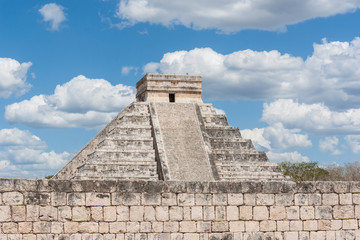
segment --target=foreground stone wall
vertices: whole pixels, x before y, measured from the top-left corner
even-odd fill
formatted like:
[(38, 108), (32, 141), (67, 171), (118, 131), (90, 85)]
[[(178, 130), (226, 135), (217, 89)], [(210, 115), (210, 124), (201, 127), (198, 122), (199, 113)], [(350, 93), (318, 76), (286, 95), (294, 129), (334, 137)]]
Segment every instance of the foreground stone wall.
[(225, 239), (360, 239), (360, 182), (309, 182), (297, 184), (290, 182), (186, 182), (138, 181), (134, 182), (120, 181), (79, 181), (0, 179), (0, 240), (24, 239), (29, 240), (57, 239), (62, 240), (107, 240), (124, 239), (128, 240), (173, 239), (180, 240)]

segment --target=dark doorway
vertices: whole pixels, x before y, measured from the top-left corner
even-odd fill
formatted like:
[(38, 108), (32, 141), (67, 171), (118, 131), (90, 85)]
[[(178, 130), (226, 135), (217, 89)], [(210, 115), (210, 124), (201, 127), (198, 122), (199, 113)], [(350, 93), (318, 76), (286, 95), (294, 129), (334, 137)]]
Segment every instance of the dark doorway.
[(171, 93), (169, 95), (169, 102), (175, 102), (175, 94)]

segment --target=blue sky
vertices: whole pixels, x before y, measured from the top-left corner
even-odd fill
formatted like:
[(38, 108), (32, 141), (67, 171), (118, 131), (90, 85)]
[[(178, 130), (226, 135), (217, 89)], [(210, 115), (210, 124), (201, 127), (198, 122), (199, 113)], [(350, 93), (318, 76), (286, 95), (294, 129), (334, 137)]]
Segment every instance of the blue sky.
[(244, 138), (251, 138), (258, 150), (267, 151), (269, 159), (274, 162), (289, 161), (316, 161), (323, 165), (347, 163), (360, 160), (360, 4), (359, 0), (290, 1), (242, 0), (228, 0), (170, 1), (164, 0), (42, 1), (0, 0), (0, 177), (42, 177), (55, 173), (97, 133), (101, 128), (134, 99), (136, 82), (147, 72), (159, 73), (203, 75), (203, 100), (224, 111), (231, 125), (239, 127)]

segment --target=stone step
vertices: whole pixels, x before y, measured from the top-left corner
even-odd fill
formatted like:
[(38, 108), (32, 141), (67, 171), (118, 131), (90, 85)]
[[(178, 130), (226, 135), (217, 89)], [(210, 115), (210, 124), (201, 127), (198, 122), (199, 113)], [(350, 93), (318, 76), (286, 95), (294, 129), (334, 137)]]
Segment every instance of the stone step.
[(206, 127), (209, 126), (228, 126), (228, 124), (226, 116), (222, 114), (203, 114), (202, 116)]
[(135, 149), (148, 150), (153, 149), (153, 140), (151, 139), (142, 140), (132, 139), (117, 140), (115, 139), (105, 138), (105, 139), (99, 142), (98, 144), (98, 148), (101, 149), (111, 149), (115, 150), (126, 149)]
[(139, 126), (150, 126), (150, 115), (148, 114), (127, 114), (123, 116), (122, 116), (117, 120), (117, 124), (125, 127), (130, 126), (128, 127)]
[(79, 170), (79, 174), (86, 176), (87, 175), (104, 175), (109, 176), (109, 174), (117, 174), (122, 175), (126, 174), (131, 175), (139, 175), (148, 176), (156, 174), (157, 170), (157, 168), (156, 164), (138, 164), (140, 163), (133, 164), (129, 164), (129, 163), (125, 165), (119, 164), (114, 164), (110, 165), (106, 164), (86, 164), (80, 167)]
[(212, 149), (212, 154), (215, 160), (218, 155), (220, 156), (224, 156), (225, 158), (227, 157), (223, 155), (234, 155), (234, 159), (236, 159), (236, 161), (243, 161), (254, 162), (258, 161), (261, 162), (268, 161), (268, 159), (265, 152), (261, 151), (254, 151), (243, 149)]
[(109, 137), (114, 137), (131, 138), (140, 136), (143, 137), (151, 138), (151, 126), (149, 125), (143, 125), (145, 126), (131, 127), (127, 127), (117, 126), (111, 129), (108, 134)]
[(219, 174), (230, 173), (244, 172), (265, 173), (267, 172), (272, 173), (281, 173), (281, 171), (280, 167), (276, 166), (245, 166), (237, 165), (221, 166), (217, 165), (217, 167)]
[(220, 181), (234, 181), (247, 180), (271, 180), (284, 180), (289, 178), (285, 177), (284, 176), (282, 173), (269, 174), (271, 173), (262, 174), (260, 173), (251, 173), (241, 172), (243, 173), (233, 174), (219, 174)]
[(206, 131), (209, 136), (209, 138), (242, 138), (241, 134), (238, 128), (234, 127), (224, 126), (220, 127), (208, 126), (207, 128), (206, 126)]
[(103, 159), (112, 160), (117, 160), (136, 161), (155, 161), (155, 151), (154, 149), (144, 150), (138, 149), (140, 150), (134, 149), (136, 150), (117, 150), (109, 151), (97, 149), (93, 153), (89, 154), (89, 160), (95, 160), (99, 159), (99, 160)]
[(212, 149), (240, 149), (255, 150), (251, 140), (243, 139), (229, 139), (219, 138), (213, 139), (215, 138), (210, 138), (210, 142)]
[(202, 115), (203, 114), (216, 114), (216, 111), (212, 104), (199, 104), (200, 110)]
[(157, 181), (159, 180), (157, 175), (155, 176), (137, 176), (135, 177), (123, 175), (124, 176), (113, 175), (115, 176), (112, 175), (108, 176), (76, 176), (73, 178), (71, 179), (76, 180), (117, 180), (136, 181)]
[(266, 162), (269, 160), (263, 156), (259, 155), (256, 157), (250, 157), (245, 154), (211, 154), (210, 156), (214, 161), (225, 162), (233, 161), (234, 162)]
[(146, 103), (139, 102), (135, 102), (128, 107), (129, 111), (129, 112), (136, 113), (149, 113), (149, 111), (148, 104)]

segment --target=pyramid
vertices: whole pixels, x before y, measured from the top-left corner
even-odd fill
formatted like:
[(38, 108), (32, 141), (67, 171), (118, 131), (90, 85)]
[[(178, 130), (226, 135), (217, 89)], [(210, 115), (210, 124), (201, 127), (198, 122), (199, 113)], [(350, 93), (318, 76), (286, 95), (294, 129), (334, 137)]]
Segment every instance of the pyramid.
[(184, 181), (230, 181), (253, 180), (282, 180), (284, 177), (278, 165), (269, 162), (265, 152), (255, 150), (251, 140), (243, 139), (238, 128), (229, 126), (226, 116), (222, 114), (218, 114), (212, 104), (204, 103), (201, 98), (202, 89), (201, 84), (202, 80), (201, 76), (177, 75), (147, 74), (136, 84), (137, 91), (136, 100), (122, 111), (103, 129), (52, 178), (57, 179), (73, 179), (88, 180), (107, 179), (111, 180)]

